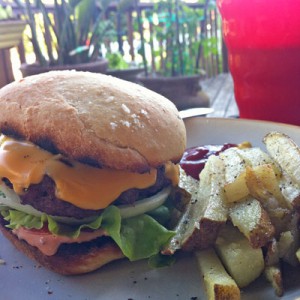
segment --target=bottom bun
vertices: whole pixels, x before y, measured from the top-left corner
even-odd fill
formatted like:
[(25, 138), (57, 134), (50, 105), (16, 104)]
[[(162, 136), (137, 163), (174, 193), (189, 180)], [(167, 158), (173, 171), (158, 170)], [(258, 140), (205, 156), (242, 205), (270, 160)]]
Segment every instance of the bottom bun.
[(0, 229), (4, 236), (11, 241), (16, 248), (32, 259), (36, 260), (39, 264), (57, 273), (64, 275), (76, 275), (91, 272), (112, 261), (125, 257), (119, 248), (111, 239), (102, 237), (90, 242), (66, 244), (61, 245), (58, 251), (55, 255), (49, 256), (45, 255), (35, 247), (31, 246), (26, 241), (21, 240), (2, 224), (0, 224)]

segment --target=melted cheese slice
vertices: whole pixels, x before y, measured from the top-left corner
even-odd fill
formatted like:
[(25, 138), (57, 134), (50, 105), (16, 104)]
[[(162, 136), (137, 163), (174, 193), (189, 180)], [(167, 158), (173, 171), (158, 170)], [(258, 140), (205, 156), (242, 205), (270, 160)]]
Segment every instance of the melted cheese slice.
[[(91, 209), (95, 210), (105, 208), (111, 203), (123, 192), (129, 189), (136, 188), (143, 189), (155, 184), (157, 172), (154, 168), (148, 173), (141, 174), (131, 172), (96, 168), (76, 162), (64, 162), (62, 155), (54, 155), (40, 148), (29, 142), (23, 141), (17, 141), (7, 137), (2, 136), (0, 140), (0, 178), (6, 178), (12, 183), (14, 191), (18, 194), (22, 194), (32, 184), (36, 184), (40, 183), (46, 174), (54, 180), (56, 187), (56, 197), (83, 209)], [(178, 172), (176, 167), (172, 164), (174, 170), (169, 164), (167, 168), (170, 178), (175, 185), (176, 183), (175, 177)]]

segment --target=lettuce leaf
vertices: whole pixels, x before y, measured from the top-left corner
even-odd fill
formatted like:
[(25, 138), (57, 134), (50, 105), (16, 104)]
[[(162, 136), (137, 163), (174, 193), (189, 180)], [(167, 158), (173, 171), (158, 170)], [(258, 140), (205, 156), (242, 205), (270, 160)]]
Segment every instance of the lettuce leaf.
[(122, 246), (119, 245), (122, 250), (126, 256), (130, 255), (132, 260), (136, 260), (140, 259), (147, 258), (160, 252), (162, 248), (176, 233), (168, 230), (151, 217), (145, 214), (135, 217), (122, 220), (121, 233), (120, 231), (121, 243)]
[(174, 264), (176, 260), (174, 256), (172, 255), (163, 255), (159, 253), (150, 257), (148, 261), (149, 266), (153, 268), (160, 268), (173, 265)]
[(47, 222), (49, 231), (55, 235), (63, 235), (74, 238), (78, 237), (81, 230), (86, 228), (94, 230), (101, 228), (104, 229), (120, 248), (126, 257), (133, 261), (151, 257), (159, 253), (163, 247), (176, 233), (167, 229), (150, 216), (145, 214), (122, 220), (119, 209), (115, 206), (110, 206), (104, 210), (102, 214), (93, 221), (87, 224), (83, 224), (75, 226), (60, 223), (54, 220), (51, 216), (44, 214), (40, 217), (33, 216), (22, 212), (4, 207), (0, 207), (1, 213), (5, 220), (10, 223), (6, 226), (12, 229), (16, 229), (22, 226), (31, 229), (41, 229)]
[(46, 214), (43, 214), (39, 217), (27, 214), (23, 212), (12, 209), (2, 209), (1, 213), (4, 219), (10, 223), (6, 227), (13, 229), (17, 229), (21, 227), (25, 227), (29, 229), (41, 229), (46, 222), (48, 225), (48, 230), (55, 235), (61, 235), (70, 237), (76, 239), (79, 235), (81, 230), (85, 228), (93, 229), (95, 230), (100, 228), (102, 220), (102, 216), (100, 216), (92, 222), (87, 224), (83, 224), (78, 226), (72, 226), (56, 222), (52, 217)]

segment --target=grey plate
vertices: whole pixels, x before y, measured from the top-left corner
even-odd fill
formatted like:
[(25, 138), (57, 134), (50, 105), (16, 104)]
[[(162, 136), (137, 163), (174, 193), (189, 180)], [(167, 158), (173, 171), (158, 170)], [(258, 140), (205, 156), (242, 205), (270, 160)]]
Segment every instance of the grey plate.
[[(179, 255), (176, 264), (168, 268), (154, 270), (149, 268), (145, 261), (130, 263), (125, 260), (115, 262), (93, 273), (81, 276), (69, 277), (60, 276), (42, 268), (19, 252), (0, 234), (0, 257), (6, 261), (6, 265), (0, 265), (0, 299), (6, 299), (10, 300), (19, 299), (25, 300), (62, 299), (82, 300), (89, 299), (121, 299), (126, 300), (131, 299), (138, 300), (155, 299), (160, 300), (169, 299), (196, 300), (205, 299), (201, 277), (198, 271), (196, 261), (192, 255)], [(188, 118), (186, 122), (188, 141), (188, 146), (204, 144), (217, 144), (227, 142), (238, 142), (249, 140), (255, 145), (262, 145), (261, 140), (265, 133), (274, 130), (281, 131), (291, 136), (300, 145), (300, 127), (266, 122), (226, 119), (200, 118)], [(242, 291), (242, 300), (254, 299), (259, 300), (276, 299), (272, 288), (261, 278)], [(288, 288), (282, 300), (295, 299), (300, 295), (300, 270), (290, 269), (286, 273), (285, 281)]]

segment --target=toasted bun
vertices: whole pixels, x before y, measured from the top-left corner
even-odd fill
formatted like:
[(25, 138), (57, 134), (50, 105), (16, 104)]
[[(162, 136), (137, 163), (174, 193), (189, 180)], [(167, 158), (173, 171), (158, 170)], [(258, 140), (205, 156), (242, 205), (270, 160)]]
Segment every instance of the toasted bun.
[(20, 251), (24, 253), (30, 258), (36, 260), (41, 265), (57, 273), (65, 275), (74, 275), (86, 273), (93, 271), (112, 261), (120, 259), (124, 257), (121, 251), (113, 241), (107, 241), (102, 244), (97, 244), (96, 242), (92, 242), (76, 245), (72, 244), (66, 245), (66, 249), (61, 250), (52, 256), (46, 256), (35, 247), (22, 240), (19, 240), (17, 236), (12, 233), (12, 231), (4, 227), (4, 225), (0, 224), (0, 230), (6, 238), (10, 240), (15, 247)]
[(117, 169), (124, 169), (141, 172), (146, 171), (151, 167), (156, 167), (167, 161), (178, 162), (185, 148), (186, 140), (185, 127), (174, 104), (162, 96), (135, 84), (105, 75), (86, 72), (64, 71), (57, 71), (31, 76), (10, 84), (0, 90), (1, 111), (0, 118), (0, 131), (6, 134), (22, 137), (50, 151), (60, 153), (70, 158), (95, 165)]

